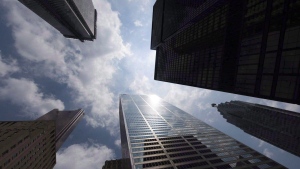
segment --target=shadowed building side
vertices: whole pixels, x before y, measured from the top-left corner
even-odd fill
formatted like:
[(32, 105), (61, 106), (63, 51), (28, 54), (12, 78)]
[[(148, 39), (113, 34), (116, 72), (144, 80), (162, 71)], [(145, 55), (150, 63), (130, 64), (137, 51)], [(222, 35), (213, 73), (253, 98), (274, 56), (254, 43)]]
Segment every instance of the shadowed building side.
[(239, 101), (229, 101), (231, 102), (222, 103), (216, 106), (218, 110), (228, 122), (238, 127), (247, 133), (282, 149), (288, 152), (300, 157), (300, 114), (295, 112), (285, 110), (267, 106)]
[(80, 120), (84, 113), (82, 109), (71, 111), (59, 111), (55, 109), (33, 121), (18, 121), (0, 122), (0, 169), (5, 168), (31, 168), (29, 169), (53, 168), (56, 163), (56, 153)]
[(30, 168), (34, 169), (47, 168), (53, 168), (56, 163), (55, 133), (55, 122), (52, 120), (48, 121), (30, 121), (0, 122), (0, 168)]
[(48, 1), (40, 0), (18, 0), (23, 4), (63, 34), (65, 37), (70, 38), (78, 39), (83, 42), (84, 40), (88, 40), (92, 41), (96, 38), (97, 30), (97, 12), (93, 5), (92, 0), (84, 0), (86, 1), (78, 0), (46, 0)]
[(261, 98), (297, 104), (300, 104), (300, 24), (299, 20), (300, 16), (300, 0), (263, 0), (259, 1), (223, 0), (200, 1), (182, 0), (157, 0), (153, 8), (153, 15), (151, 45), (151, 49), (156, 50), (156, 59), (154, 77), (155, 80), (232, 93)]
[(80, 109), (72, 111), (60, 111), (56, 109), (55, 109), (36, 119), (36, 121), (49, 120), (53, 120), (55, 121), (56, 131), (56, 151), (60, 150), (59, 149), (70, 134), (74, 129), (83, 116), (85, 114), (84, 113), (83, 109)]
[(131, 169), (130, 167), (130, 163), (128, 159), (117, 159), (113, 160), (107, 160), (102, 168), (103, 169)]

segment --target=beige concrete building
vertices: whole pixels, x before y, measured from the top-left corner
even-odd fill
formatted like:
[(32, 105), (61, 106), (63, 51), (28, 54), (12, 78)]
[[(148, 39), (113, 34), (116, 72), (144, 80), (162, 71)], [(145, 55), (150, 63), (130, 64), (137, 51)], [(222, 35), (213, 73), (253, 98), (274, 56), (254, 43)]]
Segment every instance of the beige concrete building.
[(53, 168), (56, 162), (55, 139), (55, 125), (54, 121), (27, 121), (25, 122), (0, 122), (0, 169), (9, 168), (17, 169), (22, 168)]
[(19, 169), (23, 168), (30, 169), (48, 169), (53, 168), (56, 163), (56, 153), (73, 130), (77, 124), (84, 114), (82, 109), (71, 111), (60, 111), (55, 109), (40, 117), (34, 121), (12, 121), (0, 122), (0, 169)]

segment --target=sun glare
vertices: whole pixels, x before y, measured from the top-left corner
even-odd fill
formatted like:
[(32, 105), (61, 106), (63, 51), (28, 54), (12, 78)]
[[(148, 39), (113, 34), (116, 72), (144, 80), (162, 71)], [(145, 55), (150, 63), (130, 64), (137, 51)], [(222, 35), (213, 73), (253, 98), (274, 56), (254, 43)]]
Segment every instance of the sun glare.
[(151, 95), (149, 96), (151, 105), (155, 106), (159, 105), (160, 99), (157, 95)]

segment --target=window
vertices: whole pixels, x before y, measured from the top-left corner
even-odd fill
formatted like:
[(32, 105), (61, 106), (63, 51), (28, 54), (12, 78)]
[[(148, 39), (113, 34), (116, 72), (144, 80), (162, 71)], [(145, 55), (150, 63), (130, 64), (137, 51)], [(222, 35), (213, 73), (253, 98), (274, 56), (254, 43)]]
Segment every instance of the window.
[(180, 169), (192, 168), (195, 167), (195, 168), (198, 167), (208, 165), (208, 163), (204, 161), (202, 162), (193, 163), (182, 165), (178, 165), (177, 168)]
[(163, 155), (159, 156), (155, 156), (149, 157), (135, 158), (134, 161), (135, 163), (139, 163), (142, 162), (155, 160), (167, 158), (167, 156), (166, 155)]
[(162, 147), (160, 146), (152, 146), (148, 147), (144, 147), (144, 150), (149, 150), (156, 149), (160, 149)]
[(216, 160), (211, 160), (209, 161), (213, 164), (222, 163), (223, 161), (219, 159), (214, 159)]
[(195, 151), (192, 151), (190, 152), (181, 153), (169, 154), (170, 157), (172, 157), (185, 156), (199, 154)]
[(171, 160), (175, 163), (180, 163), (185, 162), (199, 160), (203, 158), (200, 156), (195, 156), (194, 157), (190, 157), (178, 159)]
[(226, 157), (228, 158), (223, 158), (221, 159), (225, 162), (237, 160), (236, 159), (235, 157)]
[(199, 150), (200, 153), (207, 153), (212, 152), (208, 149), (203, 149), (205, 150)]
[(188, 146), (190, 145), (186, 143), (182, 143), (180, 144), (176, 144), (164, 145), (165, 148), (177, 147)]
[(193, 148), (191, 147), (184, 147), (184, 148), (170, 149), (167, 150), (167, 152), (171, 152), (182, 151), (189, 150), (193, 150)]
[(261, 169), (265, 169), (271, 167), (270, 165), (266, 164), (261, 164), (263, 165), (259, 165), (257, 166)]
[(230, 154), (226, 152), (222, 152), (217, 154), (219, 156), (225, 156)]
[(8, 165), (10, 163), (10, 159), (8, 160), (5, 162), (4, 161), (4, 166)]
[(158, 166), (164, 165), (171, 164), (170, 161), (159, 161), (161, 162), (157, 162), (151, 163), (143, 164), (143, 168), (153, 167)]
[(2, 156), (8, 153), (8, 150), (7, 150), (3, 152), (2, 155)]
[(240, 156), (244, 157), (242, 158), (248, 158), (253, 156), (250, 154), (245, 154)]
[(181, 140), (167, 141), (162, 142), (162, 144), (167, 144), (176, 143), (185, 142), (185, 140), (181, 139)]
[(262, 160), (256, 159), (252, 159), (247, 161), (251, 162), (249, 163), (257, 163), (261, 161)]
[(232, 168), (230, 165), (226, 164), (218, 166), (215, 168), (220, 169), (227, 169)]

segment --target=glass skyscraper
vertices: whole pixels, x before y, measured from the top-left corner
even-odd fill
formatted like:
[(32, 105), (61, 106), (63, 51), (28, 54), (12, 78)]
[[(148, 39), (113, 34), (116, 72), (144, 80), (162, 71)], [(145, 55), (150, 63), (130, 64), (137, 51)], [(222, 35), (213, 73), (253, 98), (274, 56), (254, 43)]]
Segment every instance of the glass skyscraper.
[(124, 94), (120, 96), (119, 110), (120, 120), (121, 139), (122, 155), (123, 159), (127, 159), (133, 169), (148, 168), (178, 169), (191, 168), (216, 169), (239, 168), (255, 169), (276, 168), (285, 168), (283, 166), (230, 137), (174, 106), (164, 101), (157, 97), (141, 95), (128, 95)]
[(261, 139), (282, 149), (300, 157), (300, 114), (295, 112), (290, 111), (267, 106), (239, 101), (229, 101), (231, 102), (222, 103), (216, 106), (218, 110), (228, 122), (238, 127), (247, 133)]
[(152, 36), (151, 41), (151, 49), (156, 50), (156, 58), (154, 78), (155, 80), (191, 86), (226, 92), (273, 100), (297, 104), (300, 104), (300, 24), (299, 20), (300, 16), (300, 0), (157, 0), (153, 8)]
[(97, 11), (94, 7), (92, 0), (18, 0), (23, 4), (63, 34), (65, 37), (70, 38), (78, 39), (83, 42), (85, 40), (93, 41), (96, 37), (97, 33)]

